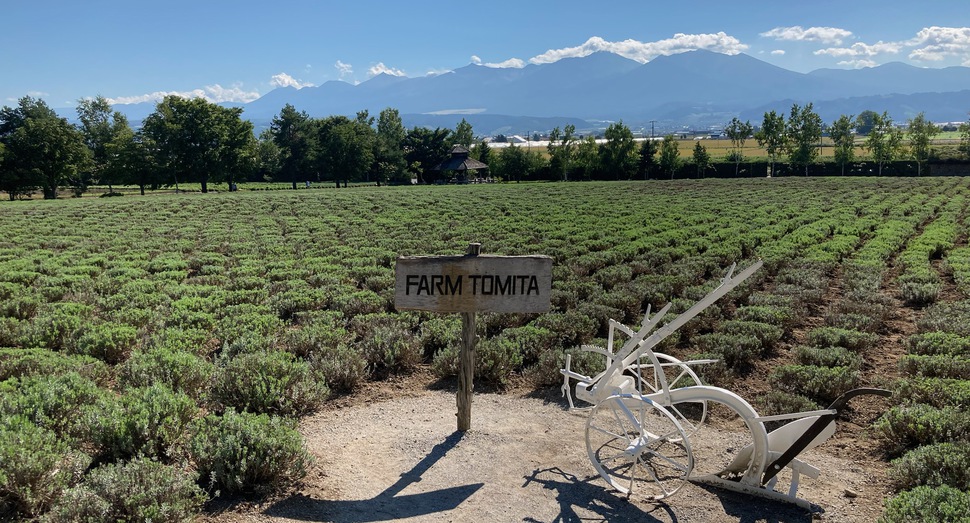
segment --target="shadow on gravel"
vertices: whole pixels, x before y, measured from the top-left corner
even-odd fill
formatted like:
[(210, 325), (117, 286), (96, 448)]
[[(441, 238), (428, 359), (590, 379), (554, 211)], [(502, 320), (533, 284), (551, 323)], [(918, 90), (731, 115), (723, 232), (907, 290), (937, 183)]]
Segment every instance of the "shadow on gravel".
[(723, 506), (725, 514), (738, 518), (738, 523), (808, 523), (813, 521), (813, 513), (809, 511), (787, 503), (752, 496), (717, 488), (713, 486), (696, 483), (692, 484), (706, 490), (717, 497)]
[(421, 481), (421, 476), (458, 444), (464, 434), (456, 431), (434, 447), (430, 453), (395, 483), (372, 499), (364, 500), (317, 500), (301, 494), (292, 496), (275, 503), (264, 512), (267, 516), (287, 518), (306, 521), (325, 521), (337, 523), (357, 523), (387, 521), (421, 516), (453, 510), (481, 488), (484, 484), (478, 483), (415, 494), (397, 495), (410, 485)]
[[(662, 512), (663, 519), (659, 519), (648, 512), (630, 502), (624, 497), (618, 496), (597, 485), (590, 483), (599, 476), (582, 479), (555, 467), (546, 469), (538, 469), (525, 478), (524, 488), (533, 483), (541, 484), (543, 488), (555, 491), (561, 510), (552, 523), (568, 523), (594, 520), (611, 521), (634, 521), (642, 523), (676, 522), (677, 518), (666, 504), (661, 503), (654, 506), (654, 510)], [(526, 518), (522, 521), (540, 523), (538, 519)]]

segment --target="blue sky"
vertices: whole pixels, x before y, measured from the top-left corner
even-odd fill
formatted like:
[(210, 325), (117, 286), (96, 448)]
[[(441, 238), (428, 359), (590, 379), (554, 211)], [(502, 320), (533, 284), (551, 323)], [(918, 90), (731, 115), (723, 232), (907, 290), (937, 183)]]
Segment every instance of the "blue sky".
[(418, 76), (439, 74), (473, 63), (491, 66), (523, 66), (604, 50), (645, 62), (657, 56), (700, 48), (732, 54), (742, 52), (785, 68), (803, 72), (824, 67), (864, 67), (899, 61), (922, 67), (970, 66), (970, 4), (966, 0), (916, 1), (881, 0), (749, 1), (559, 1), (477, 2), (344, 0), (340, 1), (236, 0), (170, 0), (163, 2), (100, 0), (1, 0), (0, 11), (0, 105), (12, 105), (25, 94), (43, 99), (53, 107), (73, 107), (78, 99), (102, 95), (116, 103), (152, 101), (172, 93), (205, 97), (212, 101), (251, 101), (281, 85), (308, 86), (335, 80), (359, 83), (380, 72)]

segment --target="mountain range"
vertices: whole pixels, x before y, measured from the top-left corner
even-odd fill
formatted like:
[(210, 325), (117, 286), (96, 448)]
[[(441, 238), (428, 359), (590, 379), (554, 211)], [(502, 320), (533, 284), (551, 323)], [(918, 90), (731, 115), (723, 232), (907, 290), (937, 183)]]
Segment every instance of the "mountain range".
[[(314, 117), (342, 114), (351, 115), (366, 108), (373, 116), (388, 106), (400, 110), (406, 126), (453, 127), (462, 117), (470, 122), (477, 134), (525, 134), (571, 123), (579, 129), (603, 128), (606, 122), (621, 120), (630, 128), (659, 132), (687, 127), (702, 128), (722, 126), (735, 116), (759, 125), (765, 111), (774, 110), (786, 115), (793, 103), (812, 103), (824, 122), (832, 122), (842, 114), (856, 115), (865, 110), (886, 111), (899, 123), (923, 111), (930, 120), (938, 122), (966, 121), (970, 104), (970, 67), (920, 68), (896, 62), (865, 69), (821, 69), (806, 73), (786, 70), (745, 54), (729, 55), (699, 50), (655, 58), (644, 64), (604, 51), (580, 58), (569, 58), (546, 64), (531, 64), (521, 68), (493, 68), (472, 64), (444, 74), (412, 78), (382, 74), (356, 85), (336, 80), (300, 89), (281, 86), (251, 103), (237, 104), (257, 127), (265, 127), (287, 102)], [(115, 105), (134, 122), (153, 112), (154, 104)]]

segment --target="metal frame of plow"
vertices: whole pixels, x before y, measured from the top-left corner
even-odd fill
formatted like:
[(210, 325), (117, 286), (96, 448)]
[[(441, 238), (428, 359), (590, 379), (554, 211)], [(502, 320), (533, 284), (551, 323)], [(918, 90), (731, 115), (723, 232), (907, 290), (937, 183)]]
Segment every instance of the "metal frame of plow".
[[(850, 398), (865, 394), (888, 396), (890, 392), (879, 389), (858, 389), (845, 393), (827, 409), (761, 417), (750, 403), (731, 391), (718, 387), (702, 385), (689, 366), (714, 361), (710, 360), (683, 361), (652, 350), (663, 340), (752, 275), (761, 265), (760, 260), (735, 276), (733, 264), (716, 288), (687, 310), (651, 334), (670, 309), (669, 304), (653, 316), (647, 311), (639, 329), (635, 331), (611, 320), (608, 348), (583, 346), (584, 350), (601, 354), (606, 358), (607, 369), (593, 378), (570, 370), (571, 360), (567, 355), (563, 388), (571, 409), (576, 410), (570, 388), (570, 380), (576, 380), (575, 398), (591, 404), (586, 433), (587, 453), (594, 467), (606, 482), (628, 496), (639, 478), (643, 484), (656, 483), (649, 498), (657, 500), (674, 495), (684, 481), (695, 481), (735, 491), (791, 503), (810, 510), (818, 507), (796, 495), (801, 475), (818, 478), (820, 470), (796, 458), (801, 453), (825, 442), (835, 433), (835, 419)], [(752, 441), (719, 473), (692, 478), (693, 458), (690, 437), (704, 420), (709, 402), (719, 403), (731, 409), (746, 425)], [(787, 492), (776, 491), (777, 475), (784, 467), (791, 470), (791, 480)], [(698, 404), (704, 407), (698, 421), (682, 413), (681, 405)], [(630, 337), (616, 353), (612, 352), (614, 330), (619, 330)], [(764, 426), (768, 421), (789, 421), (769, 434)], [(688, 386), (676, 386), (684, 375), (690, 378)], [(677, 375), (672, 380), (666, 376), (671, 369)]]

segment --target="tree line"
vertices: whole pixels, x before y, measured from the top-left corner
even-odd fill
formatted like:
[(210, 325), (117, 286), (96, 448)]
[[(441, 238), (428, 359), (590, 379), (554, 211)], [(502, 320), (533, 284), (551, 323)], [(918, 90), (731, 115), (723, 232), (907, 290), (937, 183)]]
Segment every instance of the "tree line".
[[(582, 180), (671, 178), (689, 162), (701, 178), (715, 161), (699, 140), (685, 160), (673, 135), (638, 142), (623, 121), (611, 123), (598, 141), (594, 135), (580, 136), (572, 124), (550, 131), (545, 149), (510, 145), (496, 152), (485, 140), (476, 143), (472, 127), (464, 118), (454, 129), (405, 128), (398, 110), (387, 107), (375, 119), (365, 109), (354, 116), (313, 117), (287, 104), (258, 137), (252, 123), (242, 118), (243, 109), (223, 107), (200, 98), (167, 96), (136, 130), (103, 96), (78, 102), (76, 125), (59, 116), (42, 100), (24, 96), (15, 107), (0, 108), (0, 188), (11, 200), (41, 191), (45, 199), (57, 198), (59, 188), (68, 187), (79, 197), (92, 184), (107, 186), (110, 195), (115, 185), (137, 185), (141, 191), (198, 182), (206, 193), (210, 183), (226, 183), (232, 191), (241, 180), (286, 182), (294, 189), (306, 182), (327, 182), (345, 186), (350, 182), (387, 183), (436, 183), (449, 180), (454, 174), (435, 170), (456, 144), (471, 149), (473, 157), (489, 165), (489, 175), (505, 180)], [(866, 111), (857, 116), (843, 116), (826, 126), (810, 104), (793, 104), (787, 119), (775, 111), (766, 112), (759, 127), (735, 117), (723, 130), (733, 146), (726, 160), (735, 164), (735, 176), (744, 158), (744, 144), (752, 138), (767, 152), (769, 172), (775, 173), (776, 164), (786, 159), (792, 171), (808, 171), (819, 159), (823, 133), (828, 133), (835, 159), (842, 169), (856, 161), (856, 136), (864, 136), (863, 146), (882, 175), (883, 165), (909, 156), (920, 170), (931, 154), (930, 142), (941, 130), (921, 114), (907, 122), (906, 136), (887, 114)], [(961, 125), (960, 154), (970, 159), (970, 122)]]

